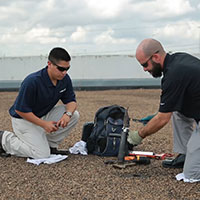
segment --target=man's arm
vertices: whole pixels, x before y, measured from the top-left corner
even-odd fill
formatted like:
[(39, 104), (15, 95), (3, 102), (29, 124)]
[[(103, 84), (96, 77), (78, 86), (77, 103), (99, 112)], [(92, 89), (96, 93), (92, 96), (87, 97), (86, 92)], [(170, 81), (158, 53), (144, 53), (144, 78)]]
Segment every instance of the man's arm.
[(158, 114), (151, 119), (147, 124), (147, 125), (143, 127), (143, 128), (139, 130), (139, 134), (142, 138), (146, 138), (145, 137), (154, 133), (158, 131), (166, 125), (169, 121), (171, 117), (172, 113), (173, 112), (164, 113), (158, 112)]
[[(59, 127), (60, 126), (64, 128), (65, 127), (66, 127), (69, 122), (71, 118), (71, 117), (66, 114), (63, 113), (63, 115), (59, 121), (58, 121), (56, 125)], [(77, 107), (77, 103), (74, 101), (72, 102), (70, 102), (66, 104), (66, 112), (69, 112), (73, 114)]]
[(156, 132), (166, 125), (169, 121), (171, 117), (172, 113), (171, 112), (167, 113), (162, 113), (160, 112), (150, 120), (145, 127), (144, 127), (138, 131), (130, 131), (129, 134), (128, 139), (127, 139), (129, 143), (134, 144), (132, 145), (137, 145), (141, 143), (143, 139), (144, 138)]
[(72, 113), (72, 115), (77, 108), (77, 103), (73, 101), (74, 102), (68, 102), (70, 103), (66, 104), (66, 111), (68, 111)]
[(26, 113), (18, 111), (19, 110), (15, 110), (17, 114), (23, 118), (24, 119), (43, 128), (44, 130), (45, 128), (45, 131), (49, 133), (58, 130), (58, 127), (56, 125), (57, 122), (53, 121), (46, 121), (41, 119), (35, 115), (31, 112)]

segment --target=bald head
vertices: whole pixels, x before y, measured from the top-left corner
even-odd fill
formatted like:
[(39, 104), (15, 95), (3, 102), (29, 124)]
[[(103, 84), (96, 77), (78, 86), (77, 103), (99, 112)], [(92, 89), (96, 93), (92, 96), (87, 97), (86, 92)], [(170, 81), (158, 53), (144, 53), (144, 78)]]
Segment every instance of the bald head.
[(145, 57), (146, 56), (147, 57), (152, 55), (153, 54), (157, 51), (159, 51), (161, 54), (165, 52), (160, 42), (154, 39), (150, 38), (146, 39), (144, 39), (138, 46), (136, 52), (136, 56), (138, 52), (139, 53), (143, 53)]
[(143, 61), (145, 60), (157, 52), (162, 56), (164, 56), (166, 53), (163, 48), (160, 42), (156, 40), (151, 38), (146, 38), (148, 39), (144, 39), (138, 46), (136, 50), (136, 57), (138, 61)]

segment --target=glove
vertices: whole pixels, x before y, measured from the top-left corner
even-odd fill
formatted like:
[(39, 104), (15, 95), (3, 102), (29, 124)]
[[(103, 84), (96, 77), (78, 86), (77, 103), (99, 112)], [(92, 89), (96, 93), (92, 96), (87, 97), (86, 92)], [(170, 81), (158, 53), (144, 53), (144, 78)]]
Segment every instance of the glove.
[(131, 144), (136, 145), (141, 144), (141, 143), (143, 139), (139, 134), (139, 132), (137, 131), (130, 131), (128, 135), (127, 141)]

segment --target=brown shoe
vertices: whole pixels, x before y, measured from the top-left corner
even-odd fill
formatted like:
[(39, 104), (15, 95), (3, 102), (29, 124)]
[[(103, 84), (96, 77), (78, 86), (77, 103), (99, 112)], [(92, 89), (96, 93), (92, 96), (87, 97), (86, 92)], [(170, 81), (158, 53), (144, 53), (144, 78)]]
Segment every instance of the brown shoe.
[(59, 149), (51, 147), (50, 148), (50, 153), (53, 154), (67, 155), (70, 153), (68, 150), (64, 149)]

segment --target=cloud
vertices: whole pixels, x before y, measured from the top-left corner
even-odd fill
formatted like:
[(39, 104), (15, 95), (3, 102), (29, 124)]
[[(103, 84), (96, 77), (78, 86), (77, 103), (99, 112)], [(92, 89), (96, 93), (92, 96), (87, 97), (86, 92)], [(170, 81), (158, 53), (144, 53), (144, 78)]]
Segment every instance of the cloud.
[(124, 5), (129, 1), (125, 0), (85, 0), (85, 4), (86, 3), (93, 14), (94, 15), (100, 18), (105, 18), (105, 19), (109, 18), (113, 18), (119, 15), (120, 11), (122, 10)]
[(49, 44), (62, 43), (66, 42), (67, 41), (63, 38), (59, 38), (57, 34), (54, 35), (50, 29), (48, 28), (36, 27), (22, 34), (21, 33), (19, 29), (15, 29), (12, 33), (3, 34), (0, 40), (0, 42), (5, 44), (9, 42), (10, 43), (20, 44), (24, 42), (29, 43)]
[(198, 27), (200, 27), (200, 21), (199, 23), (194, 21), (185, 21), (184, 23), (174, 24), (168, 24), (162, 28), (156, 28), (154, 32), (154, 35), (159, 35), (163, 37), (170, 38), (175, 40), (179, 39), (180, 40), (190, 39), (192, 38), (197, 40), (198, 39), (199, 39), (200, 30), (198, 30)]
[(83, 28), (79, 26), (80, 27), (77, 27), (76, 31), (71, 34), (71, 37), (70, 37), (73, 42), (83, 42), (87, 39), (86, 38), (87, 31)]
[(52, 36), (51, 30), (49, 28), (45, 28), (39, 27), (38, 28), (34, 28), (29, 31), (25, 34), (26, 42), (32, 43), (33, 42), (38, 42), (42, 44), (47, 44), (56, 43), (60, 42), (59, 38), (55, 36)]
[[(130, 9), (136, 13), (138, 13), (139, 17), (140, 17), (151, 20), (153, 19), (170, 18), (171, 18), (183, 15), (189, 13), (193, 12), (196, 9), (192, 7), (189, 0), (155, 0), (153, 1), (142, 1), (139, 3), (133, 5), (133, 3), (130, 8)], [(141, 10), (143, 14), (139, 14), (141, 13)], [(144, 10), (145, 12), (145, 13), (143, 12)]]
[(143, 39), (149, 37), (160, 39), (166, 43), (174, 43), (174, 50), (179, 44), (186, 43), (193, 43), (197, 46), (191, 51), (196, 51), (199, 44), (199, 38), (200, 26), (199, 15), (200, 5), (199, 0), (107, 0), (74, 0), (70, 1), (64, 0), (42, 0), (38, 1), (32, 0), (10, 0), (8, 1), (0, 1), (0, 44), (4, 46), (1, 54), (8, 54), (14, 56), (19, 54), (24, 55), (30, 55), (33, 53), (43, 54), (49, 51), (49, 47), (61, 45), (67, 47), (72, 53), (99, 52), (103, 54), (109, 50), (111, 52), (126, 52), (129, 48), (131, 53), (135, 51), (136, 45)]
[(159, 11), (156, 13), (155, 14), (160, 17), (171, 17), (183, 15), (187, 13), (190, 13), (195, 10), (194, 9), (190, 4), (191, 3), (187, 0), (157, 0), (155, 3), (159, 5)]
[(110, 44), (129, 44), (134, 43), (137, 41), (133, 39), (116, 38), (115, 39), (112, 35), (114, 34), (114, 31), (111, 29), (110, 29), (97, 36), (94, 40), (94, 41), (97, 45), (101, 45), (105, 44), (109, 45)]

